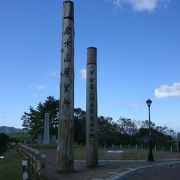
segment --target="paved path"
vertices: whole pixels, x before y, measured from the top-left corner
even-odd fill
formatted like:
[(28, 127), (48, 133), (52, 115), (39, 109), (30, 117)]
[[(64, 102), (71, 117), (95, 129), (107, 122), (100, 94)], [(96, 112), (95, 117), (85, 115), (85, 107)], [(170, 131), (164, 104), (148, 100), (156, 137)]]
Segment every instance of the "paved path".
[[(117, 177), (113, 179), (120, 180), (180, 180), (180, 162), (172, 162), (164, 165), (160, 165), (143, 169), (140, 169), (136, 171), (132, 172), (132, 174), (130, 172), (125, 175), (126, 176), (120, 176), (118, 179)], [(128, 174), (131, 174), (129, 177), (128, 178)]]
[[(148, 162), (145, 160), (99, 160), (99, 167), (97, 168), (87, 168), (84, 160), (75, 160), (75, 165), (74, 163), (75, 171), (76, 172), (69, 174), (61, 174), (56, 171), (57, 170), (57, 166), (56, 155), (53, 151), (43, 151), (46, 155), (46, 174), (48, 178), (48, 180), (60, 180), (58, 179), (65, 180), (105, 180), (118, 179), (120, 180), (122, 178), (119, 178), (119, 174), (122, 173), (126, 172), (132, 169), (135, 169), (140, 167), (149, 166), (166, 163), (162, 161)], [(145, 179), (146, 180), (150, 180), (147, 178), (152, 178), (150, 179), (155, 180), (156, 176), (158, 180), (161, 180), (158, 173), (154, 170), (149, 171), (149, 170), (143, 172), (138, 173), (140, 174), (134, 175), (127, 180), (129, 180), (133, 179), (134, 180), (141, 180)], [(173, 167), (169, 167), (169, 171), (165, 171), (170, 175), (172, 168), (175, 173), (178, 171), (178, 168), (175, 168), (175, 166), (171, 166)], [(161, 171), (158, 172), (163, 172), (162, 168)], [(152, 177), (150, 176), (152, 173)], [(165, 177), (168, 175), (164, 175)], [(175, 180), (177, 179), (173, 179), (171, 180)], [(158, 168), (153, 168), (156, 169)]]
[(142, 167), (140, 166), (148, 165), (148, 162), (144, 161), (122, 161), (122, 162), (118, 160), (119, 161), (111, 161), (109, 160), (99, 161), (99, 167), (97, 168), (87, 168), (85, 162), (85, 161), (80, 160), (82, 161), (75, 160), (74, 165), (75, 169), (74, 173), (68, 174), (63, 174), (57, 173), (57, 166), (56, 161), (55, 161), (52, 159), (47, 159), (46, 167), (46, 171), (47, 175), (49, 178), (49, 180), (60, 180), (58, 179), (65, 180), (85, 180), (100, 179), (104, 179), (109, 178), (115, 176), (120, 172), (126, 171), (130, 169), (131, 168)]
[[(152, 162), (149, 162), (145, 160), (99, 160), (99, 167), (97, 168), (87, 168), (86, 165), (85, 160), (75, 160), (74, 163), (74, 167), (75, 171), (73, 173), (69, 174), (61, 174), (57, 172), (57, 167), (56, 154), (55, 150), (47, 151), (46, 150), (42, 152), (46, 154), (46, 175), (48, 178), (48, 180), (103, 180), (162, 180), (160, 179), (167, 180), (165, 179), (176, 180), (178, 176), (179, 178), (180, 176), (180, 160), (179, 162), (179, 166), (177, 165), (172, 165), (168, 164), (171, 162), (173, 163), (177, 162), (173, 160), (164, 161), (164, 160)], [(130, 172), (131, 176), (123, 176), (123, 178), (119, 177), (128, 172), (129, 174), (129, 171), (135, 173), (131, 173)], [(149, 168), (147, 169), (141, 169), (141, 167), (146, 167), (144, 166), (149, 166)], [(138, 173), (136, 172), (137, 168), (139, 168), (139, 169)], [(161, 165), (154, 167), (152, 167), (159, 164), (161, 164)], [(172, 178), (174, 179), (168, 177), (170, 176), (174, 177)], [(162, 167), (162, 164), (166, 164), (164, 165)], [(180, 180), (180, 178), (177, 179)]]

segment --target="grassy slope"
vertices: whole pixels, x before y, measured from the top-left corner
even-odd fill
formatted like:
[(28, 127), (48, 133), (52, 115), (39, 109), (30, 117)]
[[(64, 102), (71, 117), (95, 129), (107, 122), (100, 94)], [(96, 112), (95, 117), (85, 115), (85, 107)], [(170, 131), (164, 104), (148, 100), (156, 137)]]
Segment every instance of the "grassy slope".
[(14, 152), (9, 152), (5, 155), (5, 159), (0, 159), (0, 180), (18, 180), (22, 179), (22, 158), (18, 153)]

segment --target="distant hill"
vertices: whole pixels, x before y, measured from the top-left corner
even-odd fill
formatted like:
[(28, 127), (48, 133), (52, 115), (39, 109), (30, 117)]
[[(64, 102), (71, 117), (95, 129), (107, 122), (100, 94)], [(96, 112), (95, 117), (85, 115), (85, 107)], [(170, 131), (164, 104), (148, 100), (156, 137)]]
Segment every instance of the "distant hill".
[(22, 129), (12, 127), (2, 126), (0, 126), (0, 133), (12, 134), (15, 133), (22, 133), (25, 131)]

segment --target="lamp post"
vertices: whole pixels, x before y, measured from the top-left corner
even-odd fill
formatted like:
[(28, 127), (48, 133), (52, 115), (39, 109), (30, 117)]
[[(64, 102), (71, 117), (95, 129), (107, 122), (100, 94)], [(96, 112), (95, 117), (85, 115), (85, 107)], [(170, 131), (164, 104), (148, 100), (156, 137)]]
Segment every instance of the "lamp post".
[(149, 142), (148, 155), (148, 159), (146, 160), (150, 161), (154, 161), (152, 150), (152, 140), (151, 127), (150, 112), (150, 107), (152, 102), (149, 98), (146, 102), (148, 107), (149, 121)]

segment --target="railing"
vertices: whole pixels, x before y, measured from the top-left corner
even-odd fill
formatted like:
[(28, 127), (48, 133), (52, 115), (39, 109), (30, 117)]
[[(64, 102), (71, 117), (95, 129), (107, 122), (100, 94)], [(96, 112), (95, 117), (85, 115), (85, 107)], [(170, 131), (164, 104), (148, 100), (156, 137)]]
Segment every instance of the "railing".
[[(147, 145), (140, 144), (136, 144), (132, 145), (130, 144), (126, 145), (128, 144), (124, 145), (125, 144), (115, 145), (114, 144), (107, 146), (106, 143), (103, 147), (103, 145), (99, 145), (100, 148), (116, 149), (148, 149), (148, 145), (146, 144)], [(154, 151), (166, 151), (173, 152), (177, 152), (177, 147), (173, 146), (168, 146), (170, 147), (166, 146), (167, 147), (163, 146), (160, 146), (154, 145), (153, 148)]]
[(44, 180), (46, 179), (45, 174), (45, 154), (40, 153), (39, 150), (31, 148), (23, 144), (18, 144), (17, 147), (17, 151), (21, 153), (24, 157), (23, 162), (22, 160), (23, 172), (23, 180), (36, 179)]

